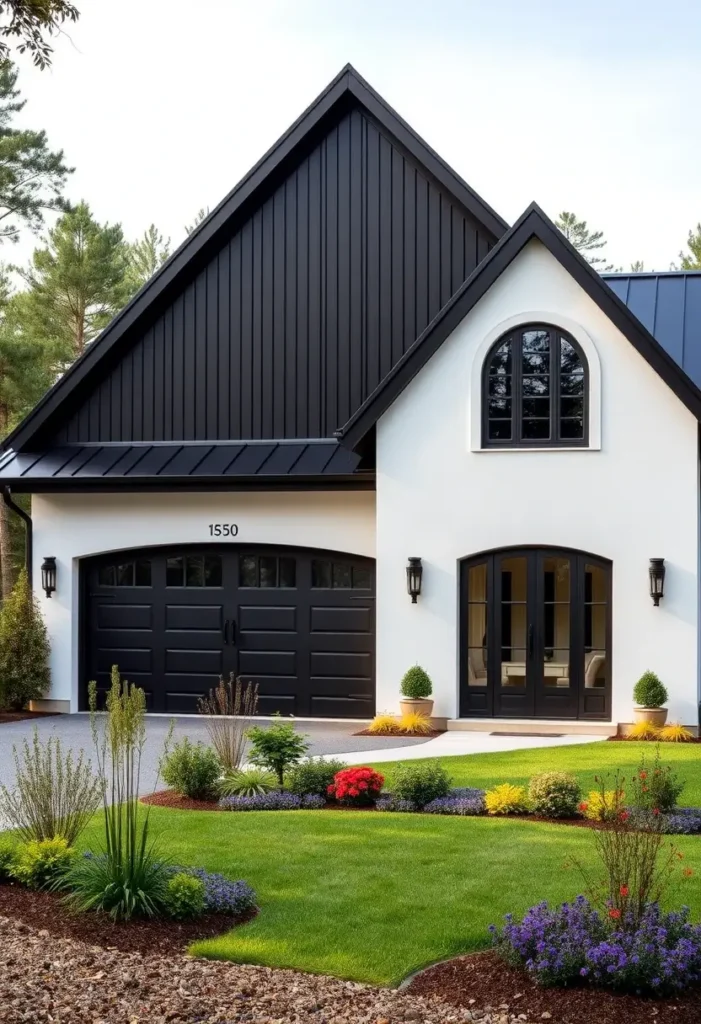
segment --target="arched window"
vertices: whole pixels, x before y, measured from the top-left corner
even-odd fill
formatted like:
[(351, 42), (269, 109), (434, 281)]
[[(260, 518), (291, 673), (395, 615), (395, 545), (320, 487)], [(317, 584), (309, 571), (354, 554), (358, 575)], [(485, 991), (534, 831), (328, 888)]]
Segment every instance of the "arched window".
[(588, 442), (588, 407), (589, 377), (586, 359), (579, 345), (567, 332), (548, 324), (529, 324), (515, 328), (500, 338), (489, 351), (483, 367), (483, 410), (482, 447), (559, 447), (586, 446)]

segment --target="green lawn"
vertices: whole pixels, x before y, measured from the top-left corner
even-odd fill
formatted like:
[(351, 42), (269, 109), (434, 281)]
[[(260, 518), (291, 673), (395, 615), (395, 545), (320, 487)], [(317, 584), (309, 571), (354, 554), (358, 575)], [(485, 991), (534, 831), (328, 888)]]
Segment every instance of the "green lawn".
[[(345, 812), (281, 812), (230, 814), (172, 811), (154, 807), (152, 819), (172, 860), (248, 880), (258, 892), (261, 913), (254, 921), (219, 938), (195, 944), (192, 951), (212, 957), (320, 972), (373, 983), (394, 983), (415, 968), (446, 956), (483, 947), (488, 943), (487, 926), (542, 899), (561, 900), (575, 896), (581, 887), (577, 871), (564, 865), (569, 857), (591, 858), (593, 834), (588, 830), (516, 820)], [(588, 781), (604, 761), (636, 765), (638, 753), (633, 744), (608, 744), (445, 759), (457, 784), (483, 785), (496, 781), (525, 780), (530, 773), (547, 768), (571, 768)], [(681, 837), (677, 844), (696, 874), (684, 887), (675, 902), (689, 902), (696, 918), (701, 918), (701, 838)], [(699, 800), (700, 747), (664, 748), (665, 761), (673, 761), (688, 781), (687, 803)], [(97, 821), (87, 839), (100, 840)]]

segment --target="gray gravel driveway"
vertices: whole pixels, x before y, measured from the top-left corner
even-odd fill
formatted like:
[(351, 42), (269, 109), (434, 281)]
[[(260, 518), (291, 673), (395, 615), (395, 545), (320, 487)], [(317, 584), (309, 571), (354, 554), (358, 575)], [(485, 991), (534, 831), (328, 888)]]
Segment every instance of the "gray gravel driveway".
[[(23, 738), (31, 739), (35, 724), (42, 739), (53, 734), (59, 736), (63, 745), (76, 751), (83, 748), (92, 756), (93, 747), (88, 714), (73, 714), (48, 717), (0, 724), (0, 780), (9, 787), (13, 784), (15, 775), (12, 746), (21, 744)], [(422, 738), (357, 736), (353, 734), (364, 727), (362, 723), (299, 722), (296, 729), (307, 736), (310, 755), (335, 754), (341, 756), (345, 752), (403, 747), (428, 742)], [(171, 720), (167, 717), (149, 716), (147, 720), (147, 739), (142, 764), (141, 793), (152, 791), (156, 779), (158, 763)], [(205, 721), (197, 717), (175, 718), (174, 740), (187, 735), (192, 741), (201, 740), (207, 744), (208, 738)], [(256, 723), (264, 726), (272, 723), (261, 719)]]

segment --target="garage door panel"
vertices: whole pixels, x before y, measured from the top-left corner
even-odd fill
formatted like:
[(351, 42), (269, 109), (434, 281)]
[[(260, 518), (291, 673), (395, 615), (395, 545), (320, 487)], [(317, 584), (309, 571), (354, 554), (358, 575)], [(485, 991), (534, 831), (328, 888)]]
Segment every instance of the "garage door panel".
[(342, 696), (311, 695), (311, 714), (316, 717), (341, 718), (351, 718), (366, 719), (374, 715), (374, 697), (370, 696), (350, 697)]
[[(261, 680), (259, 686), (258, 715), (268, 716), (277, 714), (288, 715), (298, 715), (297, 694), (280, 692), (275, 689), (275, 685), (268, 680)], [(265, 692), (265, 688), (270, 686), (270, 692)]]
[(127, 629), (136, 630), (150, 630), (152, 626), (152, 606), (148, 604), (110, 604), (98, 604), (96, 611), (96, 624), (98, 629), (123, 630)]
[(287, 606), (241, 605), (239, 608), (238, 627), (241, 634), (248, 634), (253, 632), (274, 633), (295, 633), (297, 629), (297, 607), (293, 605)]
[(359, 633), (372, 634), (373, 611), (366, 607), (346, 607), (312, 606), (310, 610), (310, 630), (312, 634), (323, 633), (352, 634)]
[(194, 631), (205, 631), (212, 632), (218, 635), (222, 633), (224, 618), (222, 604), (201, 605), (187, 604), (172, 604), (168, 603), (165, 610), (165, 630)]
[(320, 677), (371, 680), (372, 676), (373, 659), (371, 653), (367, 652), (358, 653), (340, 652), (324, 652), (316, 651), (311, 653), (311, 675), (313, 685)]
[(203, 649), (167, 648), (165, 654), (165, 669), (166, 677), (172, 673), (183, 675), (195, 674), (206, 677), (213, 675), (219, 676), (223, 669), (222, 651), (218, 649)]
[(239, 672), (247, 677), (252, 676), (271, 676), (276, 675), (297, 678), (297, 653), (293, 651), (249, 650), (240, 650), (239, 657)]
[(117, 664), (122, 675), (138, 673), (152, 673), (152, 652), (151, 648), (105, 647), (97, 647), (97, 672), (110, 673), (113, 665)]

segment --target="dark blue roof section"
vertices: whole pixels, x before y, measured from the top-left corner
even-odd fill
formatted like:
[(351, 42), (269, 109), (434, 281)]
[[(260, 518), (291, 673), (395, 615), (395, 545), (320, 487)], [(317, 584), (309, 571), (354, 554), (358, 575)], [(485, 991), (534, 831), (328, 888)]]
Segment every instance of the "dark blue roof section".
[(648, 273), (602, 275), (609, 286), (695, 383), (701, 388), (701, 271)]

